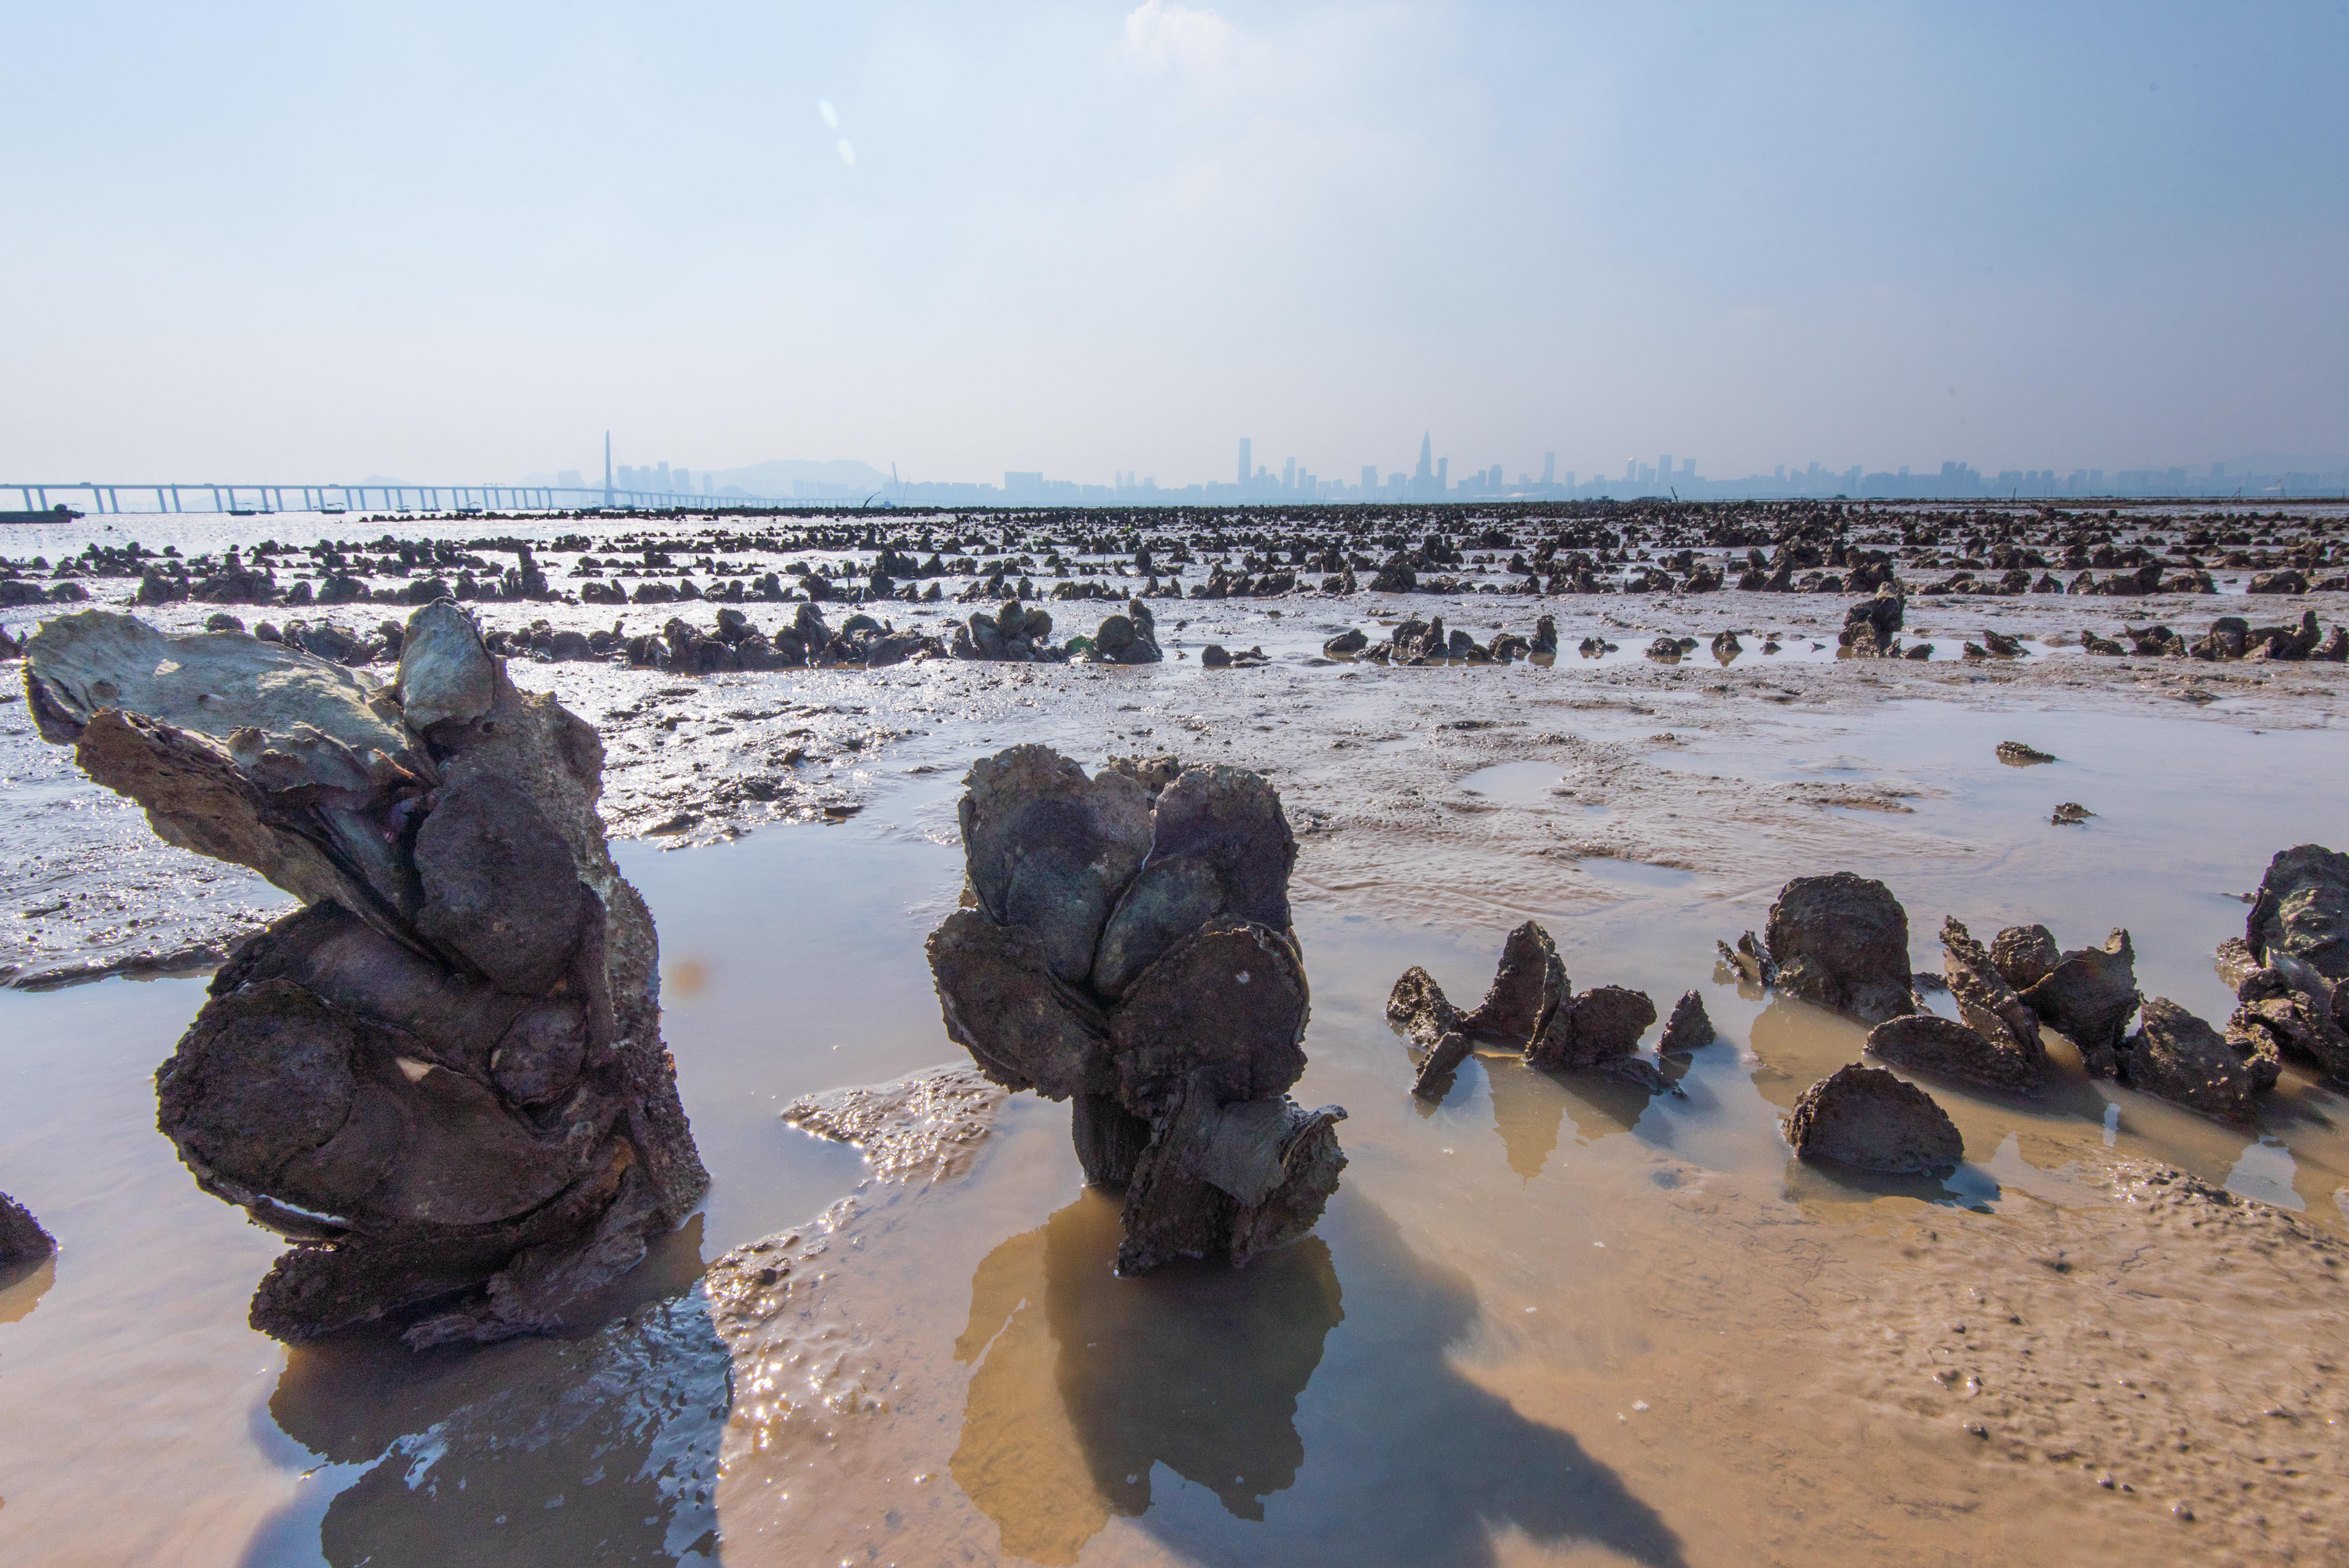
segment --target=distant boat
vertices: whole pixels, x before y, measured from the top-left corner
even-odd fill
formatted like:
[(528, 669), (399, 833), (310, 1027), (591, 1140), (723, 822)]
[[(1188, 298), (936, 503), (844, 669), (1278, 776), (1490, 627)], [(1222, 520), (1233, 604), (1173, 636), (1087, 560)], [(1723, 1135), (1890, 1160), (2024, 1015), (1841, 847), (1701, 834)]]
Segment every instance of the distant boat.
[(85, 515), (83, 512), (74, 511), (62, 503), (50, 509), (0, 511), (0, 524), (59, 524), (79, 519)]
[(336, 515), (346, 514), (348, 509), (342, 505), (322, 504), (317, 509), (321, 514)]

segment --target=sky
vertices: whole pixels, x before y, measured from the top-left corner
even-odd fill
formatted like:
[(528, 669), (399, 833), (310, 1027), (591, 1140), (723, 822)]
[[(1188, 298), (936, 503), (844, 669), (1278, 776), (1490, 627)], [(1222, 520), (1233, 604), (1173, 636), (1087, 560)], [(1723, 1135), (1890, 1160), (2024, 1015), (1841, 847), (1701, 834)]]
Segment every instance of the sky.
[(1172, 484), (1233, 477), (1237, 437), (1330, 478), (1410, 469), (1426, 431), (1454, 469), (1611, 471), (1668, 451), (1722, 478), (1791, 465), (2109, 469), (2349, 449), (2349, 116), (2340, 112), (2349, 4), (1609, 5), (1294, 4), (618, 5), (243, 0), (236, 5), (0, 0), (0, 179), (8, 242), (0, 248), (0, 481), (347, 482), (372, 472), (449, 483), (599, 465), (606, 428), (617, 461), (724, 469), (771, 459), (860, 459), (913, 480), (996, 481), (1009, 469), (1099, 484), (1127, 470)]

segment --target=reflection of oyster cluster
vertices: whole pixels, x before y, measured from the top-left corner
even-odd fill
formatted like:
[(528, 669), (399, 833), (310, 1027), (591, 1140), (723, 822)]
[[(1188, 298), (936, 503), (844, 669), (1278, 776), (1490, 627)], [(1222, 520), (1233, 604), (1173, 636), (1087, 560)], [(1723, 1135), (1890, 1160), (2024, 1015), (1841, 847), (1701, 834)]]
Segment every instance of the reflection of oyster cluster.
[(1178, 1257), (1228, 1253), (1236, 1263), (1309, 1230), (1346, 1163), (1332, 1129), (1342, 1109), (1304, 1110), (1285, 1093), (1301, 1073), (1309, 994), (1286, 893), (1296, 846), (1275, 790), (1257, 774), (1225, 767), (1178, 769), (1173, 758), (1115, 762), (1093, 778), (1050, 748), (1028, 744), (975, 763), (960, 810), (971, 903), (934, 931), (927, 948), (948, 1031), (996, 1083), (1074, 1102), (1074, 1137), (1088, 1181), (1125, 1189), (1121, 1271), (1144, 1272)]
[(635, 1264), (648, 1235), (678, 1222), (706, 1183), (660, 1038), (650, 915), (611, 863), (595, 808), (603, 755), (595, 732), (548, 697), (520, 693), (463, 610), (444, 600), (416, 610), (403, 632), (398, 685), (388, 690), (304, 650), (232, 631), (171, 639), (131, 618), (92, 611), (47, 623), (28, 646), (27, 689), (45, 739), (70, 744), (89, 776), (141, 804), (165, 840), (257, 871), (305, 903), (238, 947), (159, 1080), (161, 1125), (203, 1187), (301, 1243), (279, 1259), (252, 1304), (254, 1326), (295, 1342), (389, 1314), (427, 1317), (408, 1331), (412, 1343), (493, 1338), (554, 1324), (571, 1298)]

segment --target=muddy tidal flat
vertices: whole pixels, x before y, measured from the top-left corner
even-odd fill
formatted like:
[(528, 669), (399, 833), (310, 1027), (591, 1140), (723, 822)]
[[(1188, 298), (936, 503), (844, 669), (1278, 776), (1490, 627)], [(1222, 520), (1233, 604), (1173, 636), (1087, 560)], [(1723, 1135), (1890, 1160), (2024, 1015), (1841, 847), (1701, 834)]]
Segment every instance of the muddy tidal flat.
[[(457, 596), (526, 691), (551, 692), (601, 736), (604, 821), (658, 929), (662, 1027), (711, 1187), (692, 1217), (561, 1333), (424, 1351), (357, 1334), (291, 1350), (246, 1326), (247, 1296), (285, 1243), (199, 1188), (157, 1127), (156, 1081), (229, 946), (292, 906), (259, 877), (173, 846), (37, 733), (14, 659), (0, 666), (0, 1185), (57, 1240), (53, 1257), (0, 1268), (0, 1563), (833, 1563), (1256, 1564), (2349, 1563), (2349, 1091), (2300, 1057), (2232, 1123), (2092, 1073), (2053, 1031), (2045, 1086), (2020, 1094), (1909, 1070), (1963, 1138), (1953, 1173), (1879, 1178), (1795, 1158), (1784, 1126), (1806, 1087), (1861, 1056), (1869, 1024), (1758, 983), (1722, 958), (1796, 877), (1846, 871), (1883, 882), (1907, 913), (1912, 971), (1939, 975), (1945, 916), (1981, 936), (2040, 923), (2069, 951), (2129, 932), (2137, 987), (2225, 1030), (2239, 999), (2219, 956), (2280, 850), (2349, 844), (2349, 520), (2339, 506), (1834, 507), (1810, 504), (1189, 514), (109, 517), (0, 531), (0, 653), (53, 617), (102, 608), (182, 635), (230, 621), (390, 680), (393, 635), (419, 602)], [(1313, 1233), (1252, 1261), (1120, 1278), (1117, 1200), (1083, 1186), (1064, 1104), (988, 1091), (943, 1027), (923, 941), (965, 896), (957, 803), (974, 761), (1035, 742), (1093, 769), (1122, 755), (1252, 768), (1274, 784), (1299, 847), (1288, 895), (1312, 999), (1299, 1102), (1345, 1106), (1343, 1180)], [(1544, 1069), (1480, 1048), (1428, 1096), (1385, 1006), (1399, 974), (1421, 965), (1464, 1008), (1484, 993), (1506, 934), (1531, 919), (1550, 934), (1573, 985), (1700, 996), (1718, 1038), (1643, 1078)], [(1111, 659), (1142, 621), (1159, 659)]]

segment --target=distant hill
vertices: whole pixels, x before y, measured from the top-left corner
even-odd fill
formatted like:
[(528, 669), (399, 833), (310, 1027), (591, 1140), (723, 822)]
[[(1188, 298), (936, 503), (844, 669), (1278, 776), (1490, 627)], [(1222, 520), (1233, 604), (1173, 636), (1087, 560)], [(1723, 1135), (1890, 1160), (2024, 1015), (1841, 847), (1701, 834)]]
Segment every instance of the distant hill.
[(836, 487), (863, 496), (887, 484), (889, 476), (867, 463), (854, 460), (773, 460), (744, 467), (708, 471), (716, 485), (721, 489), (735, 487), (752, 494), (786, 498), (793, 496), (795, 484)]

